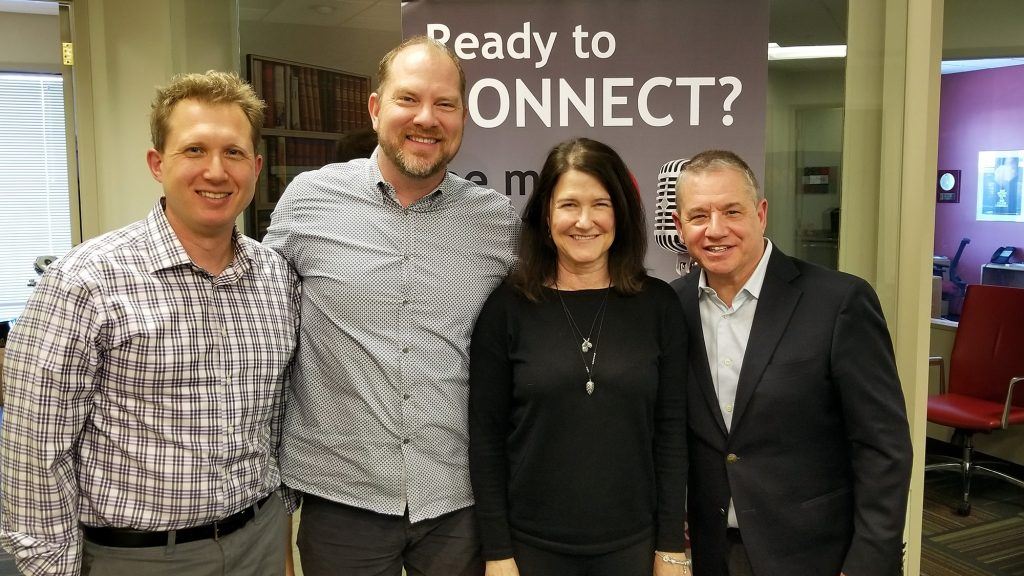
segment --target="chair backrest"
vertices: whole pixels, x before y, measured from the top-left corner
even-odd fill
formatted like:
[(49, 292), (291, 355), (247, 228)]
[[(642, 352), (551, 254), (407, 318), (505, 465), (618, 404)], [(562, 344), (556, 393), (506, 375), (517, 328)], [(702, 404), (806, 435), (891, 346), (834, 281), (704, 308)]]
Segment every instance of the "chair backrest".
[[(973, 284), (968, 286), (950, 360), (949, 391), (1001, 403), (1005, 401), (1007, 385), (1012, 377), (1024, 376), (1024, 289), (999, 286)], [(1024, 406), (1024, 386), (1018, 383), (1014, 396), (1014, 405)]]
[(961, 279), (958, 273), (958, 266), (966, 245), (970, 243), (970, 238), (962, 238), (953, 259), (951, 261), (948, 273), (949, 275), (949, 279), (962, 293), (968, 284)]

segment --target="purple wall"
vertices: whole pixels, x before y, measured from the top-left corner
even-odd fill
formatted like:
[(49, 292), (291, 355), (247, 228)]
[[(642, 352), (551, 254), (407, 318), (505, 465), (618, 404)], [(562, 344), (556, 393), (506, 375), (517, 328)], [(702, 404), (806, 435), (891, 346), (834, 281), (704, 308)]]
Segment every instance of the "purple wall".
[(988, 262), (996, 248), (1003, 245), (1017, 245), (1016, 260), (1024, 259), (1024, 222), (977, 221), (978, 152), (988, 150), (1024, 150), (1024, 65), (944, 75), (941, 80), (938, 169), (961, 169), (961, 195), (959, 204), (936, 204), (934, 254), (953, 257), (962, 237), (968, 237), (972, 242), (966, 247), (958, 268), (959, 276), (969, 283), (979, 283), (981, 265)]

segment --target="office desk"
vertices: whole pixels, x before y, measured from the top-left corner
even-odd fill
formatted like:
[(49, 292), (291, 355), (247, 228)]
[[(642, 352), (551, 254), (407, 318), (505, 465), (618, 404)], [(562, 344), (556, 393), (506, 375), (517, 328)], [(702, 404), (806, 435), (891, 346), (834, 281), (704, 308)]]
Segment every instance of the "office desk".
[(996, 264), (988, 263), (981, 266), (981, 284), (995, 285), (1024, 288), (1024, 263), (1004, 264)]

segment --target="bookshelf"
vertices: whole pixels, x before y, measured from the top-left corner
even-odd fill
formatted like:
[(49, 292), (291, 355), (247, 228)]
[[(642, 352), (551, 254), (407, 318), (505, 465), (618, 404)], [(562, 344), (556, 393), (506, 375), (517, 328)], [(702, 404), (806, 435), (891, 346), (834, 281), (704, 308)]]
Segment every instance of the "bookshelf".
[(267, 104), (264, 120), (264, 127), (258, 151), (264, 158), (264, 166), (257, 184), (255, 199), (247, 210), (247, 234), (261, 240), (269, 226), (271, 214), (279, 198), (293, 178), (302, 172), (318, 168), (334, 161), (336, 146), (346, 133), (370, 127), (371, 123), (367, 108), (370, 78), (333, 69), (249, 54), (247, 58), (248, 78), (255, 91)]

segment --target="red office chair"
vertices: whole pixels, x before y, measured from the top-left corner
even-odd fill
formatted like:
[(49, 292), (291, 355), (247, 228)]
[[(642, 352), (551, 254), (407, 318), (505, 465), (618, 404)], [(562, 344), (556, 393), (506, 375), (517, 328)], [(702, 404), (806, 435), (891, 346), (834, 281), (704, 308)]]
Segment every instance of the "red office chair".
[[(969, 491), (973, 473), (998, 477), (1024, 489), (1023, 481), (973, 461), (973, 436), (977, 431), (986, 433), (1024, 423), (1024, 382), (1024, 360), (1024, 289), (984, 285), (969, 285), (967, 290), (951, 354), (948, 392), (944, 376), (940, 378), (940, 394), (928, 398), (927, 421), (955, 428), (954, 443), (962, 443), (963, 454), (961, 459), (946, 458), (949, 462), (926, 465), (925, 470), (956, 469), (962, 474), (962, 499), (957, 508), (958, 513), (965, 516), (970, 514)], [(944, 374), (944, 366), (940, 366), (940, 374)]]

